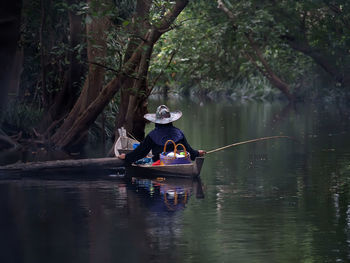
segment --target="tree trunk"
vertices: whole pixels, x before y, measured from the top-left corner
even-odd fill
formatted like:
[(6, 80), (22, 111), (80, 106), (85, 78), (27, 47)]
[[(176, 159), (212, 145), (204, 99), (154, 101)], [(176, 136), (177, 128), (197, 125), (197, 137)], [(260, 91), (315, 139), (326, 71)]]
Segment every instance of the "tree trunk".
[[(72, 127), (74, 122), (82, 112), (86, 109), (97, 96), (102, 89), (103, 85), (104, 78), (105, 72), (105, 68), (89, 63), (89, 68), (88, 75), (86, 79), (81, 93), (73, 108), (70, 113), (70, 118), (66, 119), (62, 126), (59, 130), (66, 130)], [(91, 23), (86, 26), (86, 30), (88, 38), (87, 40), (88, 42), (88, 62), (96, 62), (97, 59), (103, 59), (106, 55), (107, 50), (106, 37), (106, 31), (110, 25), (110, 23), (107, 17), (100, 17), (96, 18), (93, 18)], [(82, 138), (76, 138), (76, 142), (78, 143), (86, 136), (86, 132), (83, 132), (80, 137)], [(94, 10), (97, 12), (102, 10)]]
[[(170, 13), (169, 11), (160, 23), (157, 30), (148, 28), (149, 21), (145, 21), (143, 25), (144, 32), (148, 27), (147, 46), (138, 65), (138, 80), (133, 81), (133, 88), (132, 92), (128, 94), (124, 90), (122, 93), (122, 100), (120, 112), (117, 119), (116, 130), (122, 126), (126, 126), (126, 130), (139, 140), (143, 139), (145, 135), (144, 130), (146, 122), (143, 117), (147, 112), (147, 99), (150, 93), (148, 89), (147, 80), (148, 68), (154, 45), (161, 35), (171, 29), (170, 26), (183, 9), (187, 5), (188, 1), (186, 0), (178, 0), (173, 7)], [(146, 8), (150, 7), (146, 1), (139, 0), (137, 4), (139, 9), (136, 13), (136, 17), (146, 17), (149, 11), (145, 12)], [(135, 31), (136, 33), (140, 25), (136, 24), (134, 27), (136, 27)], [(128, 86), (124, 87), (128, 89)], [(116, 132), (116, 138), (118, 135)]]
[[(119, 135), (117, 131), (119, 127), (125, 126), (126, 130), (134, 136), (133, 127), (133, 121), (138, 92), (137, 87), (137, 80), (130, 78), (123, 84), (121, 91), (121, 102), (119, 107), (119, 111), (118, 115), (116, 119), (115, 132), (116, 139)], [(149, 13), (152, 1), (150, 0), (138, 0), (136, 6), (135, 14), (132, 19), (131, 29), (130, 29), (132, 37), (128, 45), (125, 57), (126, 61), (131, 55), (135, 49), (142, 41), (138, 36), (145, 36), (149, 28)], [(137, 138), (138, 140), (142, 140), (144, 138)], [(138, 79), (140, 76), (138, 73)], [(137, 66), (140, 68), (140, 65)]]
[[(68, 116), (67, 121), (70, 121), (74, 124), (70, 127), (65, 129), (61, 128), (56, 132), (52, 139), (55, 145), (62, 148), (67, 146), (71, 144), (76, 140), (80, 138), (80, 135), (87, 131), (90, 126), (95, 120), (109, 102), (110, 100), (120, 88), (123, 78), (124, 77), (120, 76), (109, 83), (102, 91), (97, 98), (92, 102), (88, 108), (77, 116), (77, 117), (72, 115)], [(74, 121), (70, 118), (74, 117)]]
[(24, 55), (23, 48), (18, 48), (15, 55), (13, 62), (12, 70), (10, 75), (9, 94), (11, 96), (14, 98), (15, 98), (19, 95), (20, 83), (21, 76), (23, 68), (23, 63)]
[[(88, 74), (83, 86), (83, 91), (79, 99), (79, 103), (77, 104), (76, 115), (77, 116), (87, 108), (94, 100), (102, 89), (103, 87), (106, 68), (93, 64), (97, 62), (104, 64), (101, 60), (103, 61), (107, 54), (107, 31), (111, 24), (108, 18), (104, 16), (100, 15), (97, 17), (93, 17), (91, 23), (88, 23), (86, 27), (87, 41), (87, 56), (89, 65), (88, 70)], [(104, 0), (104, 5), (99, 5), (92, 10), (93, 12), (100, 13), (110, 6), (109, 0)], [(83, 132), (77, 142), (79, 143), (87, 138), (87, 132)], [(92, 3), (96, 0), (88, 0), (88, 4), (91, 6), (96, 6)]]
[(12, 1), (2, 1), (0, 4), (0, 36), (1, 34), (0, 43), (0, 99), (0, 129), (2, 123), (3, 113), (5, 112), (8, 96), (8, 92), (10, 88), (11, 78), (11, 74), (13, 70), (14, 59), (18, 45), (17, 43), (19, 39), (20, 33), (21, 11), (22, 6), (20, 0), (14, 0)]
[[(87, 47), (88, 55), (89, 69), (88, 76), (85, 81), (84, 86), (84, 90), (86, 90), (86, 94), (83, 98), (81, 103), (82, 108), (86, 108), (97, 96), (102, 89), (104, 80), (105, 72), (105, 68), (96, 65), (89, 62), (98, 62), (106, 57), (107, 53), (107, 35), (106, 33), (109, 28), (111, 24), (107, 17), (103, 16), (98, 18), (94, 17), (92, 18), (92, 22), (86, 26), (86, 32), (88, 37), (87, 41), (88, 45)], [(105, 0), (103, 1), (106, 6), (102, 5), (94, 11), (97, 12), (105, 11), (106, 8), (110, 6), (109, 0)], [(92, 3), (96, 0), (87, 0), (88, 4), (92, 7)]]
[[(140, 60), (143, 52), (154, 45), (161, 35), (169, 30), (171, 25), (176, 18), (187, 4), (189, 0), (177, 0), (173, 7), (164, 17), (160, 22), (157, 28), (152, 28), (143, 41), (135, 50), (130, 58), (124, 64), (122, 68), (122, 72), (117, 74), (116, 78), (109, 83), (98, 95), (96, 99), (83, 111), (78, 114), (78, 116), (73, 113), (75, 106), (65, 121), (73, 124), (69, 126), (64, 125), (57, 130), (52, 139), (54, 144), (59, 147), (65, 147), (72, 144), (79, 136), (81, 134), (86, 131), (109, 102), (125, 82), (129, 75), (134, 72), (136, 67), (140, 64)], [(75, 104), (79, 103), (79, 101)]]
[[(149, 64), (151, 57), (154, 43), (151, 42), (144, 51), (141, 57), (140, 63), (138, 69), (138, 79), (134, 81), (133, 91), (134, 90), (138, 91), (136, 95), (130, 97), (129, 101), (128, 110), (126, 116), (125, 126), (126, 130), (130, 132), (134, 135), (136, 139), (141, 140), (144, 138), (144, 134), (137, 132), (146, 122), (139, 123), (143, 116), (137, 116), (144, 111), (138, 108), (146, 105), (144, 103), (147, 99), (147, 77), (149, 68)], [(134, 130), (135, 119), (139, 120), (138, 121), (137, 130)], [(144, 131), (144, 125), (142, 131)], [(136, 136), (135, 132), (138, 133)], [(152, 39), (152, 36), (149, 37)]]
[[(120, 73), (109, 83), (103, 89), (99, 94), (95, 100), (91, 103), (89, 107), (80, 113), (77, 113), (75, 109), (80, 108), (79, 101), (83, 94), (79, 98), (76, 104), (67, 118), (61, 127), (55, 133), (52, 138), (52, 142), (58, 147), (62, 148), (67, 146), (73, 143), (80, 135), (87, 131), (90, 125), (91, 125), (120, 88), (122, 84), (125, 80), (127, 75), (131, 74), (134, 69), (135, 65), (131, 65), (138, 60), (142, 49), (143, 45), (140, 46), (135, 53), (130, 59), (127, 64), (126, 68), (128, 69), (124, 73)], [(72, 125), (67, 125), (68, 122)]]
[(141, 67), (144, 68), (138, 84), (139, 95), (137, 97), (134, 110), (131, 113), (132, 118), (126, 120), (130, 122), (131, 127), (130, 128), (131, 132), (134, 136), (134, 137), (140, 141), (144, 139), (145, 135), (145, 126), (147, 122), (144, 118), (144, 116), (148, 111), (148, 97), (150, 93), (149, 91), (147, 77), (148, 76), (149, 64), (151, 57), (153, 46), (150, 50), (150, 53), (145, 55), (145, 64), (141, 63)]
[(40, 54), (41, 76), (42, 101), (45, 110), (48, 110), (50, 103), (49, 98), (50, 98), (46, 83), (46, 68), (47, 62), (46, 56), (47, 58), (46, 51), (46, 41), (44, 41), (45, 27), (45, 26), (47, 22), (46, 20), (47, 14), (46, 14), (49, 8), (46, 8), (45, 3), (49, 6), (51, 1), (40, 0), (41, 10), (41, 18), (39, 34)]
[[(76, 45), (83, 43), (83, 38), (84, 28), (82, 25), (82, 21), (83, 17), (70, 10), (68, 13), (69, 17), (69, 23), (70, 29), (69, 34), (70, 44), (69, 42), (70, 50), (68, 56), (69, 66), (68, 70), (65, 74), (64, 85), (55, 97), (52, 105), (47, 112), (43, 118), (40, 125), (39, 130), (43, 132), (53, 123), (58, 121), (69, 113), (77, 99), (77, 95), (81, 85), (81, 80), (85, 73), (84, 66), (77, 58), (78, 52), (76, 49)], [(71, 5), (78, 2), (78, 0), (69, 0), (69, 4)]]

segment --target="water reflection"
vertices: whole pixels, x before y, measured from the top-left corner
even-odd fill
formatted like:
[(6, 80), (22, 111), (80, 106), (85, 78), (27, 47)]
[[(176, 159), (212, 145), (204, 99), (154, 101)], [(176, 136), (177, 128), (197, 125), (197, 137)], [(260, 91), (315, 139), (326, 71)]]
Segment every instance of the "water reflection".
[(229, 262), (233, 258), (240, 262), (349, 262), (349, 228), (348, 224), (350, 172), (349, 166), (350, 140), (349, 110), (342, 106), (333, 104), (298, 104), (295, 108), (278, 103), (212, 103), (204, 102), (204, 107), (199, 107), (185, 101), (171, 102), (173, 106), (181, 109), (187, 117), (179, 120), (176, 125), (182, 129), (195, 148), (211, 149), (239, 141), (266, 136), (283, 134), (297, 138), (300, 143), (276, 140), (229, 149), (206, 158), (201, 177), (207, 187), (205, 203), (193, 202), (185, 212), (183, 245), (181, 252), (192, 256), (194, 262)]
[(177, 256), (173, 249), (176, 240), (181, 234), (182, 213), (191, 197), (199, 186), (198, 182), (190, 180), (182, 180), (159, 178), (152, 180), (133, 177), (124, 179), (118, 178), (112, 179), (108, 178), (91, 180), (46, 180), (40, 179), (4, 180), (0, 181), (0, 243), (1, 251), (0, 262), (60, 262), (64, 261), (89, 262), (162, 262), (168, 258), (175, 260)]
[[(102, 176), (88, 177), (83, 174), (76, 180), (0, 180), (0, 249), (0, 262), (59, 262), (63, 261), (92, 262), (299, 262), (349, 262), (350, 226), (350, 133), (349, 110), (334, 104), (299, 104), (294, 108), (288, 108), (282, 103), (253, 102), (235, 103), (202, 101), (203, 106), (184, 100), (171, 100), (151, 103), (150, 111), (163, 102), (183, 112), (183, 117), (175, 125), (182, 129), (193, 147), (208, 150), (236, 142), (260, 137), (284, 134), (297, 138), (300, 143), (283, 140), (268, 141), (233, 148), (207, 156), (201, 174), (202, 182), (161, 180), (125, 179), (118, 177)], [(45, 174), (46, 178), (60, 178), (61, 174), (51, 177)], [(65, 178), (77, 178), (75, 173)], [(154, 128), (150, 124), (147, 129)]]
[(204, 196), (201, 183), (200, 178), (194, 180), (190, 179), (171, 178), (159, 177), (152, 179), (136, 177), (130, 177), (130, 188), (134, 189), (138, 194), (138, 195), (142, 196), (144, 201), (147, 205), (150, 211), (157, 212), (171, 211), (173, 212), (184, 209), (187, 203), (193, 192), (195, 192), (196, 198), (204, 198)]
[(183, 209), (188, 200), (188, 196), (191, 194), (189, 188), (180, 186), (172, 186), (168, 184), (163, 183), (165, 178), (158, 178), (154, 180), (146, 179), (140, 179), (133, 177), (132, 180), (132, 184), (137, 192), (146, 192), (145, 196), (152, 198), (152, 201), (149, 209), (154, 212), (169, 211), (175, 211), (179, 209)]

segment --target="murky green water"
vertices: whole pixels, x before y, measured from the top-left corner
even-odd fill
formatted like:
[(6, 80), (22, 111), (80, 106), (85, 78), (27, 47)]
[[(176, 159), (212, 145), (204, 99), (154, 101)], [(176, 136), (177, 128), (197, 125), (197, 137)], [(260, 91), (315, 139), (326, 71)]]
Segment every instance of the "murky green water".
[[(298, 141), (281, 139), (240, 146), (223, 151), (207, 155), (201, 175), (201, 181), (175, 180), (125, 180), (117, 176), (96, 175), (88, 178), (71, 176), (60, 179), (58, 175), (54, 177), (0, 180), (0, 262), (211, 262), (350, 262), (350, 112), (335, 104), (303, 104), (287, 108), (283, 103), (243, 102), (194, 102), (171, 100), (167, 104), (173, 109), (181, 109), (185, 116), (174, 124), (184, 131), (193, 147), (208, 150), (236, 142), (255, 138), (282, 134), (295, 137)], [(149, 110), (154, 111), (158, 102), (152, 102)]]

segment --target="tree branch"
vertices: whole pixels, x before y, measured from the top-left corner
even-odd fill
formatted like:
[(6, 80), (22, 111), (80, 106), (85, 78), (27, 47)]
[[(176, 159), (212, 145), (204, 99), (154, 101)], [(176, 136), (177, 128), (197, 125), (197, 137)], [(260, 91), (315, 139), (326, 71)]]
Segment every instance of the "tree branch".
[(163, 31), (168, 29), (184, 8), (185, 8), (189, 1), (187, 0), (177, 0), (175, 4), (171, 10), (167, 13), (160, 23), (160, 26), (157, 28), (159, 32)]
[(114, 69), (109, 67), (97, 62), (91, 61), (85, 61), (86, 63), (95, 65), (106, 69), (110, 71), (112, 71), (116, 73), (120, 73), (120, 71)]
[[(273, 71), (264, 57), (260, 49), (253, 39), (250, 32), (248, 31), (249, 32), (244, 32), (244, 34), (255, 54), (258, 60), (262, 63), (264, 70), (259, 66), (257, 64), (255, 60), (250, 54), (246, 53), (248, 60), (252, 62), (255, 67), (269, 80), (271, 84), (285, 94), (290, 101), (293, 101), (294, 97), (290, 94), (289, 90), (289, 86), (276, 75)], [(218, 0), (218, 8), (219, 8), (225, 12), (236, 28), (238, 27), (235, 24), (235, 18), (233, 14), (225, 5), (222, 0)]]
[(222, 0), (218, 0), (218, 8), (225, 12), (226, 14), (229, 18), (233, 24), (234, 29), (237, 30), (238, 27), (237, 26), (235, 22), (235, 17), (231, 11), (226, 7)]
[(162, 75), (163, 75), (165, 69), (167, 69), (171, 63), (177, 51), (174, 51), (171, 55), (171, 56), (167, 64), (164, 69), (160, 72), (153, 82), (152, 86), (149, 88), (148, 92), (148, 96), (150, 95), (154, 88), (157, 82), (161, 76)]

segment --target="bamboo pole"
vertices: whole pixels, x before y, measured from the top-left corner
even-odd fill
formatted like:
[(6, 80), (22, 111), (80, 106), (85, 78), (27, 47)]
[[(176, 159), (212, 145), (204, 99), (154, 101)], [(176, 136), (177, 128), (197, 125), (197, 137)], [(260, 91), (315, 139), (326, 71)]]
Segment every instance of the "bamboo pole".
[(244, 144), (255, 142), (266, 140), (273, 139), (282, 138), (286, 138), (293, 139), (292, 137), (288, 136), (272, 136), (268, 137), (264, 137), (250, 140), (236, 143), (225, 146), (215, 149), (211, 150), (205, 153), (208, 154), (213, 153), (219, 151), (232, 147)]

